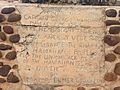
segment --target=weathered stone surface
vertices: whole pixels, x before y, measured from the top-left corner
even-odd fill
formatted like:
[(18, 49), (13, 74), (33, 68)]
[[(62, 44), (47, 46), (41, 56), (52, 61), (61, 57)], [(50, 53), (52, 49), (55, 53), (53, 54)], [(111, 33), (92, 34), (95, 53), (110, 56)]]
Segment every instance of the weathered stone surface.
[(78, 87), (77, 90), (87, 90), (83, 87)]
[(106, 73), (104, 77), (105, 80), (109, 82), (114, 81), (118, 80), (117, 79), (117, 75), (111, 72), (110, 73)]
[(119, 34), (120, 32), (120, 26), (113, 26), (115, 27), (110, 27), (109, 32), (111, 34)]
[(7, 38), (5, 34), (6, 33), (0, 32), (0, 39), (3, 41), (5, 41)]
[(15, 8), (13, 7), (5, 7), (7, 8), (3, 8), (1, 11), (2, 14), (10, 14), (15, 11)]
[(114, 53), (119, 54), (120, 54), (120, 46), (118, 46), (114, 49)]
[(16, 35), (11, 35), (9, 38), (9, 40), (13, 43), (15, 43), (19, 42), (20, 38), (20, 35), (18, 34), (14, 34)]
[(0, 52), (0, 58), (2, 58), (2, 55), (3, 57), (1, 50)]
[(7, 82), (10, 83), (18, 83), (19, 82), (19, 78), (15, 75), (14, 74), (12, 71), (7, 77)]
[(0, 44), (0, 50), (11, 50), (12, 48), (12, 46), (4, 44)]
[(120, 22), (116, 20), (106, 20), (105, 22), (106, 26), (115, 25), (120, 25)]
[(3, 29), (5, 33), (9, 34), (13, 34), (14, 32), (13, 28), (10, 26), (3, 26)]
[(4, 77), (6, 77), (8, 74), (11, 68), (9, 65), (3, 65), (0, 69), (0, 75)]
[(0, 83), (5, 83), (7, 81), (3, 78), (0, 78)]
[(6, 20), (4, 16), (5, 15), (0, 14), (0, 23)]
[(117, 57), (113, 54), (111, 53), (107, 54), (105, 57), (105, 61), (111, 62), (115, 61)]
[(93, 88), (90, 90), (99, 90), (99, 88)]
[(17, 55), (17, 52), (15, 51), (11, 51), (13, 52), (8, 52), (5, 57), (5, 58), (9, 60), (13, 60), (16, 59)]
[(16, 65), (13, 65), (12, 69), (18, 69), (18, 65), (14, 64)]
[(0, 62), (0, 66), (3, 66), (3, 62)]
[(106, 16), (111, 17), (116, 17), (117, 15), (117, 11), (114, 9), (110, 9), (106, 10), (105, 14), (106, 12)]
[(115, 74), (120, 75), (120, 63), (117, 63), (115, 66), (114, 70)]
[(114, 90), (120, 90), (120, 86), (116, 87), (115, 86)]
[(17, 22), (21, 20), (21, 15), (17, 14), (10, 14), (10, 16), (9, 16), (7, 21), (10, 22)]

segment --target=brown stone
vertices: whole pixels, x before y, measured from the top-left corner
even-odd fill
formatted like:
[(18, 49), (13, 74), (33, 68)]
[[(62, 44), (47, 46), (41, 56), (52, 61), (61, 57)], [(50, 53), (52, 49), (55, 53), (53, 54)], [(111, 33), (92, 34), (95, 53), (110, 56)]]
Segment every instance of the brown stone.
[(117, 63), (115, 66), (114, 70), (115, 74), (120, 75), (120, 63)]
[(5, 83), (7, 81), (3, 78), (0, 78), (0, 83)]
[(3, 65), (0, 69), (0, 74), (1, 76), (6, 77), (11, 69), (12, 68), (8, 65)]
[(0, 66), (3, 66), (3, 62), (0, 62)]
[(3, 26), (3, 29), (5, 33), (9, 34), (13, 34), (14, 32), (12, 27), (10, 26)]
[(0, 32), (0, 39), (3, 41), (5, 41), (7, 38), (5, 34), (6, 33)]
[(105, 80), (109, 82), (112, 81), (116, 81), (117, 79), (117, 75), (111, 72), (110, 73), (106, 73), (104, 77)]
[(111, 53), (107, 54), (105, 57), (105, 61), (111, 62), (115, 61), (117, 57), (113, 54)]
[(20, 38), (20, 35), (18, 34), (16, 34), (9, 37), (10, 42), (15, 43), (19, 42)]
[(115, 86), (114, 90), (120, 90), (120, 86), (116, 87)]
[(4, 16), (1, 14), (0, 15), (0, 23), (4, 22), (6, 20)]
[(11, 51), (13, 52), (8, 52), (5, 57), (7, 59), (12, 60), (16, 59), (17, 55), (16, 51)]
[(120, 42), (120, 37), (116, 36), (114, 36), (106, 35), (104, 38), (104, 42), (110, 46), (114, 46)]
[(119, 34), (120, 30), (120, 26), (113, 26), (115, 27), (110, 27), (109, 32), (111, 34)]
[(114, 49), (114, 53), (119, 54), (120, 54), (120, 46), (118, 46)]
[(0, 90), (3, 90), (1, 87)]
[(14, 64), (16, 65), (13, 65), (12, 69), (18, 69), (18, 65)]
[(14, 75), (12, 71), (7, 77), (7, 82), (10, 83), (18, 83), (19, 82), (19, 78), (15, 75)]
[(21, 20), (21, 15), (17, 14), (12, 14), (9, 16), (7, 21), (10, 22), (16, 22)]
[(0, 52), (0, 58), (2, 58), (2, 55), (3, 57), (1, 50)]
[(83, 87), (78, 87), (77, 90), (87, 90)]
[(106, 20), (105, 22), (106, 26), (115, 25), (120, 25), (120, 22), (115, 20)]
[(13, 7), (5, 7), (7, 8), (3, 8), (1, 11), (2, 14), (10, 14), (15, 11), (15, 8)]
[(105, 14), (107, 15), (105, 16), (112, 17), (116, 17), (117, 15), (117, 11), (114, 9), (108, 9), (110, 10), (106, 10)]
[(12, 48), (12, 46), (3, 44), (0, 44), (0, 50), (11, 50)]
[(97, 88), (93, 88), (90, 90), (100, 90)]

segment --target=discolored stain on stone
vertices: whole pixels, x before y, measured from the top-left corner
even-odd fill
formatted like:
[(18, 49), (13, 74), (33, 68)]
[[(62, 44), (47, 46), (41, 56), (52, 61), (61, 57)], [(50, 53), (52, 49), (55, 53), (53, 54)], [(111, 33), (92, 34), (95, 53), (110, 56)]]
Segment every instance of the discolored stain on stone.
[(117, 79), (117, 75), (111, 72), (107, 73), (106, 73), (104, 77), (105, 80), (109, 82), (112, 81), (116, 81)]
[(1, 76), (6, 77), (11, 69), (12, 68), (8, 65), (3, 65), (0, 69), (0, 74)]
[(3, 44), (0, 44), (0, 50), (11, 50), (12, 48), (12, 46)]
[(3, 8), (1, 11), (2, 14), (10, 14), (15, 11), (15, 8), (13, 7), (5, 7), (7, 8)]
[(105, 14), (107, 15), (105, 16), (112, 17), (116, 17), (117, 15), (117, 11), (114, 9), (108, 9), (110, 10), (106, 10)]
[(113, 54), (111, 53), (107, 54), (105, 57), (105, 61), (111, 62), (115, 61), (117, 57)]
[(0, 23), (4, 22), (6, 20), (4, 16), (5, 15), (0, 14)]
[(3, 78), (0, 78), (0, 83), (5, 83), (7, 81)]
[(21, 20), (21, 15), (17, 14), (12, 14), (9, 16), (7, 21), (10, 22), (16, 22)]
[(7, 77), (7, 82), (10, 83), (18, 83), (19, 82), (19, 78), (15, 75), (14, 75), (12, 71)]
[(13, 34), (14, 32), (12, 27), (10, 26), (3, 26), (3, 31), (8, 34)]
[(120, 86), (116, 87), (115, 86), (114, 90), (120, 90)]
[(114, 46), (120, 42), (120, 37), (116, 36), (114, 36), (106, 35), (104, 38), (104, 42), (110, 46)]
[(0, 39), (3, 41), (5, 41), (7, 38), (5, 34), (6, 33), (0, 32)]
[(115, 66), (114, 70), (115, 74), (120, 75), (120, 63), (117, 63)]
[(0, 66), (3, 66), (3, 62), (0, 62)]
[(87, 90), (83, 87), (78, 87), (77, 90)]
[(16, 59), (17, 55), (16, 51), (11, 51), (13, 52), (8, 52), (5, 57), (7, 59), (12, 60)]
[(13, 65), (12, 69), (18, 69), (18, 65), (14, 64), (16, 65)]
[(119, 54), (120, 54), (120, 46), (118, 46), (114, 49), (114, 53)]
[(115, 25), (120, 25), (120, 22), (115, 20), (106, 20), (105, 22), (106, 26)]
[(115, 27), (110, 27), (109, 32), (111, 34), (119, 34), (120, 30), (120, 26), (113, 26)]
[(20, 35), (18, 34), (16, 34), (9, 37), (10, 42), (15, 43), (19, 42), (20, 38)]
[(2, 58), (2, 55), (3, 57), (1, 50), (0, 52), (0, 58)]

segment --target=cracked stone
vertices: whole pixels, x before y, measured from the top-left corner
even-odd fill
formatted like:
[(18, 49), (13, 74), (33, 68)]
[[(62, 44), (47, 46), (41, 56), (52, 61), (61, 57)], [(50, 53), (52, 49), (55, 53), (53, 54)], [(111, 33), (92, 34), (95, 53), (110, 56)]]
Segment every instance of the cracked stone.
[(116, 81), (117, 79), (117, 75), (111, 72), (107, 73), (106, 73), (104, 77), (105, 80), (109, 82), (112, 81)]
[(120, 22), (115, 20), (106, 20), (105, 22), (106, 26), (115, 25), (120, 25)]
[(114, 53), (119, 54), (120, 54), (120, 46), (118, 46), (114, 49)]
[(7, 38), (5, 34), (6, 33), (0, 32), (0, 39), (3, 41), (5, 41)]
[(12, 46), (3, 44), (0, 44), (0, 50), (11, 50), (12, 48)]
[(19, 78), (15, 75), (14, 75), (12, 71), (7, 77), (7, 82), (10, 83), (18, 83), (19, 82)]
[(3, 57), (1, 50), (0, 52), (0, 58), (2, 58), (2, 55)]
[(0, 78), (0, 83), (5, 83), (7, 81), (3, 78)]
[(18, 69), (18, 65), (14, 64), (16, 65), (13, 65), (12, 69)]
[(115, 74), (120, 75), (120, 63), (116, 63), (114, 70)]
[(120, 37), (116, 36), (114, 36), (106, 35), (104, 38), (104, 42), (110, 46), (114, 46), (120, 42)]
[(3, 65), (0, 69), (0, 74), (1, 76), (6, 77), (11, 69), (12, 68), (8, 65)]
[(11, 51), (13, 52), (8, 52), (5, 57), (7, 59), (12, 60), (16, 59), (17, 55), (16, 51)]
[(9, 16), (7, 21), (10, 22), (16, 22), (21, 20), (21, 15), (17, 14), (13, 13), (15, 14), (12, 14)]
[(83, 87), (78, 87), (77, 90), (87, 90)]
[(106, 10), (105, 14), (106, 12), (106, 16), (111, 17), (116, 17), (117, 15), (117, 11), (114, 9), (108, 9), (110, 10)]
[(8, 8), (3, 8), (1, 11), (2, 14), (10, 14), (15, 11), (15, 8), (13, 7), (6, 7)]
[(9, 37), (10, 42), (15, 43), (19, 42), (20, 38), (20, 35), (18, 34), (16, 34)]
[(107, 54), (105, 57), (105, 61), (111, 62), (115, 61), (117, 57), (113, 54), (111, 53)]
[(115, 86), (114, 90), (120, 90), (120, 86), (116, 87)]
[(0, 23), (4, 22), (6, 20), (4, 16), (1, 14), (0, 15)]
[(4, 32), (8, 34), (13, 34), (14, 32), (12, 27), (10, 26), (4, 26), (3, 29)]
[(110, 27), (109, 32), (111, 34), (119, 34), (120, 30), (120, 26), (113, 26), (115, 27)]

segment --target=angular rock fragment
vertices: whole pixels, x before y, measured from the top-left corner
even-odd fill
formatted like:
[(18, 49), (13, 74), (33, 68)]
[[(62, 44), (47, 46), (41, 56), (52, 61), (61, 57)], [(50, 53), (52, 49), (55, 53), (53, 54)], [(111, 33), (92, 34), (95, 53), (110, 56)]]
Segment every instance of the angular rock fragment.
[(2, 58), (2, 55), (3, 57), (1, 50), (0, 52), (0, 58)]
[(3, 65), (0, 69), (0, 74), (1, 76), (6, 77), (11, 69), (12, 68), (8, 65)]
[(106, 73), (104, 77), (105, 80), (109, 82), (112, 81), (116, 81), (117, 79), (117, 75), (111, 72), (107, 73)]
[(115, 86), (114, 90), (120, 90), (120, 86), (116, 87)]
[(5, 83), (7, 81), (3, 78), (0, 78), (0, 83)]
[(19, 42), (20, 38), (20, 35), (18, 34), (16, 34), (9, 37), (10, 42), (15, 43)]
[(110, 10), (106, 10), (105, 14), (107, 15), (105, 16), (112, 17), (116, 17), (117, 15), (117, 11), (114, 9), (108, 9)]
[(87, 90), (83, 87), (78, 87), (77, 90)]
[(120, 42), (120, 37), (116, 36), (114, 36), (106, 35), (104, 38), (104, 42), (110, 46), (114, 46)]
[(118, 46), (114, 49), (114, 53), (119, 54), (120, 54), (120, 46)]
[(115, 20), (106, 20), (105, 22), (106, 26), (115, 25), (120, 25), (120, 22)]
[(117, 57), (113, 54), (111, 53), (107, 54), (105, 57), (105, 61), (111, 62), (115, 61)]
[(3, 41), (5, 41), (7, 38), (5, 34), (6, 33), (0, 32), (0, 39)]
[(16, 59), (17, 55), (16, 51), (11, 51), (13, 52), (8, 52), (5, 57), (5, 58), (9, 60), (13, 60)]
[(14, 75), (12, 71), (7, 77), (7, 82), (10, 83), (18, 83), (19, 82), (19, 78), (15, 75)]
[(21, 20), (21, 15), (17, 14), (13, 13), (15, 14), (12, 14), (9, 16), (7, 21), (10, 22), (16, 22)]
[(4, 16), (1, 14), (0, 15), (0, 23), (4, 22), (6, 20)]
[(3, 44), (0, 44), (0, 50), (11, 50), (12, 48), (12, 46)]
[(120, 26), (113, 26), (115, 27), (110, 27), (109, 32), (111, 34), (119, 34), (120, 32)]
[(120, 63), (117, 63), (115, 66), (114, 70), (115, 74), (120, 75)]
[(15, 8), (13, 7), (5, 7), (7, 8), (3, 8), (1, 11), (2, 14), (10, 14), (15, 11)]
[(13, 34), (14, 32), (12, 27), (10, 26), (3, 26), (3, 31), (8, 34)]

